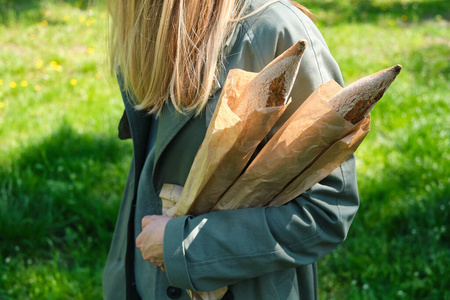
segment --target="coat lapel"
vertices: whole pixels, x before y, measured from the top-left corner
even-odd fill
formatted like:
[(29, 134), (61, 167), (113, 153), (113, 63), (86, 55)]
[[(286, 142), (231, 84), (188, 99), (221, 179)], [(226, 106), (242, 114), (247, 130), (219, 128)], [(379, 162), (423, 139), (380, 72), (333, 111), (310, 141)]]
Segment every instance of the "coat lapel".
[(153, 184), (156, 189), (155, 181), (157, 176), (157, 168), (161, 157), (164, 151), (169, 144), (176, 135), (183, 127), (194, 115), (194, 111), (183, 113), (177, 112), (173, 105), (174, 104), (170, 103), (166, 104), (158, 119), (158, 128), (156, 141), (155, 148), (155, 162), (153, 168)]

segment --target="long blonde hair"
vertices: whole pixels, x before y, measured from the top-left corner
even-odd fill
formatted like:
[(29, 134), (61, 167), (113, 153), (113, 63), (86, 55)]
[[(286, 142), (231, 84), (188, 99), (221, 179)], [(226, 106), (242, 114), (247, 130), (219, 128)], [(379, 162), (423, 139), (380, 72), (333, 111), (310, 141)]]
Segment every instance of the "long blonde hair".
[[(196, 110), (198, 114), (205, 106), (218, 76), (224, 44), (236, 23), (251, 0), (108, 0), (108, 7), (111, 17), (109, 48), (112, 69), (120, 72), (123, 78), (125, 90), (132, 95), (137, 108), (147, 110), (151, 113), (159, 113), (169, 98), (177, 110)], [(291, 1), (311, 18), (312, 14), (303, 6)]]

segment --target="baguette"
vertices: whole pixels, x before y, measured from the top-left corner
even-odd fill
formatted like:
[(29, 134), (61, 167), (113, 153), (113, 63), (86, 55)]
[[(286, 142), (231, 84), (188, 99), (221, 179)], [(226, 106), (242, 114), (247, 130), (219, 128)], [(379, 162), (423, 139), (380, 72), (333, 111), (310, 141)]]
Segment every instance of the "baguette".
[(268, 107), (278, 107), (286, 104), (290, 93), (294, 84), (296, 76), (298, 72), (302, 56), (306, 48), (306, 41), (300, 40), (271, 62), (253, 78), (241, 94), (242, 100), (238, 103), (237, 107), (229, 107), (239, 116), (245, 115), (247, 112)]
[(358, 123), (368, 115), (374, 106), (381, 98), (400, 72), (402, 68), (400, 64), (378, 72), (358, 80), (340, 91), (328, 100), (328, 103), (346, 120), (354, 124)]
[(237, 69), (230, 70), (222, 91), (213, 116), (207, 130), (204, 140), (197, 153), (188, 176), (175, 212), (175, 216), (186, 215), (199, 215), (210, 211), (219, 199), (240, 175), (260, 143), (273, 127), (287, 107), (288, 98), (295, 80), (306, 45), (306, 41), (300, 41), (283, 53), (259, 73), (252, 73)]

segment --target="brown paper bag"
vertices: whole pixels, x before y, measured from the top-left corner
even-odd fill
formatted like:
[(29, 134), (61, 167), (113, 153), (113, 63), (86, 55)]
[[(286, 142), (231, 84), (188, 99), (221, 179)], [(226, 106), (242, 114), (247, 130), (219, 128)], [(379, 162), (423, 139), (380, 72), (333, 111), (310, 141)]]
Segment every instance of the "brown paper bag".
[(354, 153), (370, 130), (370, 115), (356, 125), (354, 129), (343, 138), (339, 140), (330, 147), (313, 162), (299, 175), (286, 186), (281, 193), (276, 196), (273, 200), (269, 202), (267, 206), (273, 206), (282, 205), (290, 201), (303, 193), (330, 174), (335, 169), (351, 156), (351, 154)]
[[(357, 133), (363, 122), (354, 125), (343, 118), (326, 101), (342, 89), (336, 82), (332, 81), (320, 86), (296, 111), (285, 123), (265, 146), (235, 183), (226, 192), (212, 210), (236, 209), (240, 208), (266, 206), (273, 201), (273, 205), (281, 202), (281, 197), (286, 202), (295, 198), (299, 193), (286, 201), (286, 195), (291, 196), (297, 192), (294, 185), (299, 183), (296, 179), (315, 162), (319, 160), (318, 165), (328, 167), (320, 171), (322, 175), (310, 177), (302, 176), (302, 186), (309, 188), (316, 183), (318, 178), (327, 176), (332, 170), (330, 166), (338, 166), (343, 158), (347, 158), (356, 150), (355, 146), (359, 145), (366, 135), (358, 133), (357, 140), (352, 142), (352, 147), (338, 147), (339, 141), (351, 132)], [(335, 145), (334, 150), (339, 149), (339, 153), (325, 156), (320, 160), (318, 159), (329, 149)], [(290, 192), (283, 193), (278, 200), (273, 200), (288, 186)], [(314, 168), (310, 171), (314, 173)]]
[(286, 108), (287, 103), (281, 106), (261, 108), (250, 112), (247, 116), (238, 116), (230, 107), (237, 108), (236, 104), (240, 99), (240, 93), (257, 74), (239, 70), (231, 70), (221, 96), (202, 145), (197, 153), (189, 174), (175, 214), (176, 216), (188, 214), (198, 215), (210, 211), (220, 197), (237, 178), (244, 168), (257, 146), (267, 134)]
[(306, 41), (299, 41), (269, 64), (260, 73), (253, 73), (235, 69), (230, 71), (221, 94), (215, 111), (206, 133), (205, 138), (197, 153), (187, 179), (180, 199), (177, 205), (175, 216), (190, 214), (197, 215), (211, 211), (211, 210), (222, 195), (240, 175), (250, 159), (253, 153), (262, 140), (269, 132), (286, 108), (289, 102), (288, 97), (293, 86), (306, 45)]

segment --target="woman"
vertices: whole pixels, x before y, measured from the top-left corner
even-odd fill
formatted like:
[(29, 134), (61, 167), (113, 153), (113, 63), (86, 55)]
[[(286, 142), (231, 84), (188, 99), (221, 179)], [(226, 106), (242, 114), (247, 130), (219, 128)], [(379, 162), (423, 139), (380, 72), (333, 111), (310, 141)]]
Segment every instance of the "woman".
[(112, 61), (117, 72), (126, 109), (119, 130), (119, 136), (133, 138), (134, 154), (112, 243), (103, 278), (104, 299), (190, 299), (184, 289), (209, 291), (228, 285), (227, 299), (317, 299), (317, 280), (316, 261), (331, 251), (344, 240), (359, 204), (353, 156), (322, 181), (286, 205), (277, 207), (214, 212), (195, 217), (189, 216), (170, 218), (161, 216), (161, 201), (158, 196), (163, 184), (168, 183), (183, 186), (196, 152), (201, 144), (229, 69), (237, 68), (257, 72), (301, 38), (308, 43), (292, 93), (293, 101), (276, 127), (286, 120), (300, 102), (308, 96), (321, 84), (333, 79), (343, 85), (338, 66), (330, 54), (325, 42), (304, 8), (290, 1), (238, 0), (231, 1), (209, 0), (117, 0), (110, 3), (112, 19)]

